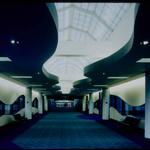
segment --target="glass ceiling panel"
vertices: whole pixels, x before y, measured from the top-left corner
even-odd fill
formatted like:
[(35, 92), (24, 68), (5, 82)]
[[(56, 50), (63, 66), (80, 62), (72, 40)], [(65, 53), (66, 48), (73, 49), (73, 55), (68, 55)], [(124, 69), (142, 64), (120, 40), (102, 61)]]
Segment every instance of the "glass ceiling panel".
[[(92, 39), (93, 41), (104, 40), (108, 40), (108, 37), (109, 39), (111, 33), (115, 30), (115, 28), (128, 9), (131, 5), (133, 3), (55, 3), (58, 14), (59, 26), (59, 30), (62, 31), (62, 29), (68, 28), (74, 27), (80, 29), (80, 31), (69, 31), (68, 38), (64, 38), (62, 35), (59, 39), (60, 41), (64, 41), (68, 40), (77, 41), (87, 40), (86, 36), (90, 35), (88, 34), (85, 36), (81, 34), (81, 38), (76, 38), (77, 34), (72, 34), (75, 35), (75, 38), (71, 37), (71, 39), (69, 38), (70, 32), (89, 32), (93, 38)], [(104, 36), (107, 32), (109, 36)], [(95, 32), (92, 31), (94, 30)], [(97, 35), (94, 34), (96, 33)]]
[(103, 3), (100, 5), (96, 5), (95, 14), (98, 16), (100, 16), (105, 6), (105, 4)]

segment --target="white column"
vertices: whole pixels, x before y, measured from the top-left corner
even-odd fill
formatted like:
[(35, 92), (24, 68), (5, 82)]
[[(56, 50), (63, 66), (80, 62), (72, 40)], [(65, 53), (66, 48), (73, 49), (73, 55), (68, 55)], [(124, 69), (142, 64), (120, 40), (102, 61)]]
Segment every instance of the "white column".
[(93, 93), (89, 93), (89, 114), (93, 114), (94, 110), (94, 106), (93, 97)]
[(32, 119), (32, 88), (31, 87), (27, 87), (26, 90), (25, 103), (25, 118), (30, 119)]
[(104, 88), (102, 94), (102, 119), (104, 120), (108, 120), (109, 118), (109, 112), (110, 98), (110, 92), (108, 88)]
[(146, 73), (145, 79), (146, 78), (145, 82), (146, 86), (144, 87), (146, 87), (145, 92), (145, 138), (146, 138), (150, 139), (150, 74)]
[(38, 110), (39, 114), (43, 114), (43, 98), (41, 93), (40, 92), (38, 99)]
[(47, 111), (48, 111), (48, 100), (46, 95), (44, 95), (44, 110)]
[(85, 112), (86, 110), (86, 96), (83, 96), (82, 103), (82, 111)]

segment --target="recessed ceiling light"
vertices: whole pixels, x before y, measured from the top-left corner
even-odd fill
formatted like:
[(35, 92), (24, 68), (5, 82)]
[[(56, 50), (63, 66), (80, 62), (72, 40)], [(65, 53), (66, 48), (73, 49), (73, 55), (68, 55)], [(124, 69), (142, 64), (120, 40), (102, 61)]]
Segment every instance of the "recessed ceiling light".
[(128, 77), (121, 76), (123, 77), (119, 76), (111, 76), (106, 78), (111, 79), (127, 79)]
[(0, 61), (9, 61), (10, 63), (11, 59), (7, 57), (6, 57), (0, 57)]
[(32, 76), (10, 76), (13, 78), (32, 78)]
[(11, 42), (10, 40), (11, 44), (15, 44), (15, 40), (11, 40)]
[(138, 63), (150, 63), (150, 58), (142, 58), (137, 61), (135, 62)]
[(149, 44), (149, 41), (143, 41), (143, 45), (145, 45)]

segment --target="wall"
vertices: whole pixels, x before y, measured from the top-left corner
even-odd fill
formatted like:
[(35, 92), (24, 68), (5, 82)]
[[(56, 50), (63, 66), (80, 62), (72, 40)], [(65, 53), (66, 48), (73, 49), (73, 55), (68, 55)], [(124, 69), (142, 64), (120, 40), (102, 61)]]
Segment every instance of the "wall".
[(13, 82), (12, 82), (0, 77), (0, 100), (5, 103), (7, 104), (11, 104), (14, 103), (15, 100), (21, 95), (25, 95), (25, 87), (19, 85)]
[(125, 83), (115, 86), (110, 88), (110, 94), (112, 95), (116, 95), (123, 99), (124, 101), (130, 105), (135, 106), (139, 106), (145, 104), (145, 76), (141, 77), (140, 77), (131, 81), (129, 81)]
[[(0, 78), (0, 101), (1, 101), (6, 104), (11, 104), (15, 102), (20, 95), (25, 95), (26, 89), (26, 88), (11, 81), (5, 79), (1, 77)], [(32, 93), (32, 100), (36, 97), (38, 97), (38, 92), (34, 91)]]
[[(115, 86), (110, 88), (110, 94), (119, 96), (123, 100), (130, 105), (135, 106), (139, 106), (145, 104), (145, 76), (141, 76), (143, 77), (140, 77), (131, 81), (129, 81), (125, 83)], [(124, 117), (124, 116), (120, 114), (117, 110), (111, 107), (110, 110), (110, 118), (115, 120), (120, 121), (125, 118)], [(139, 128), (144, 129), (144, 119), (142, 119), (139, 124)]]

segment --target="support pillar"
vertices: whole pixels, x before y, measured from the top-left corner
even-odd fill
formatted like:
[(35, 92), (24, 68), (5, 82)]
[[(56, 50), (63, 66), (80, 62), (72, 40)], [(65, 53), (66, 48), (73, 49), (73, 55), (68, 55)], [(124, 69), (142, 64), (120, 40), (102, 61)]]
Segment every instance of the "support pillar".
[(109, 109), (110, 105), (109, 107), (110, 103), (110, 92), (108, 88), (104, 88), (102, 94), (102, 119), (104, 120), (108, 120), (109, 118)]
[(26, 92), (25, 105), (25, 118), (30, 119), (32, 119), (32, 88), (31, 87), (27, 87)]
[(39, 114), (43, 114), (43, 98), (41, 93), (39, 94), (38, 103), (38, 110)]
[(93, 93), (89, 93), (89, 114), (93, 114), (94, 110), (94, 106), (93, 97)]
[(144, 134), (145, 138), (146, 138), (150, 139), (150, 73), (146, 73), (145, 78), (146, 78), (145, 81), (146, 86), (144, 87), (146, 87), (145, 92), (145, 133)]
[(48, 100), (46, 95), (44, 95), (44, 110), (47, 111), (48, 111)]
[(86, 110), (86, 96), (84, 96), (82, 102), (82, 112), (85, 112)]

